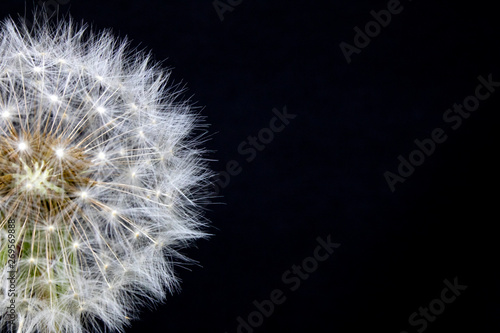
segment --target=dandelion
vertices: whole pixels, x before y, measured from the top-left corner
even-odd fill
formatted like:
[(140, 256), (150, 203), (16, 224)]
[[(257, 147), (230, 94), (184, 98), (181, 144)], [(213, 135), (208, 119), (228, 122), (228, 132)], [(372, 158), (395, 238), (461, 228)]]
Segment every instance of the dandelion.
[(175, 264), (187, 260), (177, 251), (193, 240), (205, 236), (202, 206), (208, 200), (207, 187), (211, 173), (203, 156), (205, 151), (198, 147), (205, 136), (203, 123), (187, 101), (178, 101), (179, 90), (169, 84), (169, 72), (150, 62), (149, 54), (129, 50), (127, 41), (119, 41), (109, 32), (93, 32), (85, 25), (76, 25), (70, 20), (53, 24), (46, 18), (38, 18), (30, 29), (26, 23), (5, 19), (0, 30), (0, 267), (1, 271), (0, 328), (18, 332), (58, 332), (121, 331), (131, 318), (136, 318), (139, 307), (164, 300), (166, 293), (179, 287), (173, 270)]

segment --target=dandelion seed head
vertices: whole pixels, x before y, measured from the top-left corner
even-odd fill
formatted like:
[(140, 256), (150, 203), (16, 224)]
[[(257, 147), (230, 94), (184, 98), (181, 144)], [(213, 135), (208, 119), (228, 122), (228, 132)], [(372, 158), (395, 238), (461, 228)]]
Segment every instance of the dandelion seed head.
[[(203, 235), (202, 205), (208, 203), (211, 172), (199, 146), (205, 126), (169, 83), (171, 73), (153, 62), (149, 55), (127, 49), (127, 41), (119, 41), (109, 32), (93, 32), (85, 25), (78, 26), (71, 19), (51, 24), (45, 16), (36, 15), (32, 26), (6, 19), (0, 27), (0, 245), (0, 261), (3, 277), (8, 275), (7, 220), (15, 221), (15, 238), (18, 267), (15, 330), (20, 333), (66, 332), (71, 333), (120, 331), (131, 315), (135, 315), (146, 297), (151, 303), (164, 300), (168, 292), (179, 287), (173, 270), (173, 256), (163, 257), (164, 252), (173, 253)], [(0, 329), (7, 327), (7, 308), (10, 298), (0, 298)]]

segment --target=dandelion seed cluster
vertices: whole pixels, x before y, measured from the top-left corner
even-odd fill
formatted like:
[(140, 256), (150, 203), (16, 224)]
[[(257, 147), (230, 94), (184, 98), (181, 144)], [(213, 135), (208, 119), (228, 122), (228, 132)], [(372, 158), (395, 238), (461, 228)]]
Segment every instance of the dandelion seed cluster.
[[(18, 332), (84, 332), (122, 329), (136, 315), (140, 306), (163, 300), (166, 294), (179, 286), (173, 271), (174, 264), (187, 260), (177, 251), (193, 240), (205, 236), (201, 204), (208, 200), (207, 187), (211, 173), (207, 167), (204, 150), (198, 146), (205, 138), (205, 126), (188, 102), (179, 101), (180, 90), (169, 85), (169, 72), (152, 63), (148, 54), (129, 50), (127, 41), (119, 41), (109, 31), (94, 32), (84, 25), (76, 25), (70, 20), (54, 23), (40, 17), (31, 27), (8, 19), (3, 22), (0, 32), (0, 254), (2, 290), (0, 297), (0, 327)], [(12, 299), (8, 296), (8, 220), (15, 222), (16, 276), (15, 317), (11, 319), (6, 310)]]

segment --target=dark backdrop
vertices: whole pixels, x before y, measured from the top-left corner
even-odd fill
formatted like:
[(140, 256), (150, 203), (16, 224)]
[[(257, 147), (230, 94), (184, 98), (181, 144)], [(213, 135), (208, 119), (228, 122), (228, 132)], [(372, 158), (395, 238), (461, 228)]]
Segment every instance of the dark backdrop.
[[(388, 1), (360, 1), (222, 0), (219, 5), (231, 6), (219, 16), (212, 0), (98, 1), (59, 0), (61, 11), (100, 28), (112, 27), (118, 35), (131, 37), (133, 46), (154, 51), (155, 59), (172, 68), (174, 82), (188, 85), (185, 98), (192, 96), (210, 125), (213, 169), (234, 171), (232, 176), (221, 178), (218, 204), (208, 206), (212, 237), (183, 252), (200, 263), (178, 269), (183, 289), (152, 311), (144, 310), (139, 321), (133, 321), (126, 332), (418, 332), (460, 332), (493, 333), (500, 332), (498, 217), (498, 130), (500, 91), (492, 92), (459, 126), (455, 117), (447, 123), (442, 118), (455, 103), (473, 103), (479, 76), (500, 83), (499, 15), (493, 3), (419, 0), (402, 0), (399, 7)], [(397, 176), (400, 155), (419, 164), (416, 140), (426, 142), (435, 128), (441, 128), (447, 140), (437, 145), (431, 154), (391, 190), (384, 175), (387, 170)], [(370, 42), (356, 37), (375, 16), (389, 6), (392, 10), (391, 21), (381, 13), (385, 28), (369, 23)], [(25, 13), (24, 1), (2, 0), (1, 17)], [(268, 128), (275, 112), (282, 113), (285, 106), (290, 118), (271, 138)], [(310, 258), (319, 244), (318, 238), (338, 244), (333, 253), (317, 252), (322, 262)], [(265, 143), (254, 156), (249, 150), (251, 137), (260, 134)], [(302, 263), (310, 273), (287, 271)], [(447, 291), (445, 280), (466, 290)], [(349, 64), (340, 46), (351, 52)], [(420, 313), (430, 306), (434, 309), (426, 316)], [(489, 90), (480, 87), (479, 93), (485, 95)], [(280, 303), (270, 307), (270, 298)], [(34, 4), (27, 3), (28, 13)]]

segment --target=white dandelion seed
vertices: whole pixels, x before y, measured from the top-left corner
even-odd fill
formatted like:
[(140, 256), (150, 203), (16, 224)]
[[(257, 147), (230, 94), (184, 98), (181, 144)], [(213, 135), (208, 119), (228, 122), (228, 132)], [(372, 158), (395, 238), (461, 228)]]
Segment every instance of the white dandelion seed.
[[(22, 333), (119, 331), (135, 316), (140, 305), (161, 301), (178, 286), (173, 269), (176, 261), (185, 260), (177, 251), (192, 240), (205, 236), (202, 206), (209, 200), (208, 187), (212, 173), (208, 169), (204, 150), (198, 147), (205, 136), (205, 127), (187, 102), (177, 100), (180, 92), (168, 85), (169, 72), (150, 62), (148, 54), (127, 51), (127, 42), (116, 40), (110, 32), (91, 32), (85, 25), (77, 26), (71, 21), (52, 24), (39, 17), (31, 28), (8, 19), (3, 22), (0, 32), (0, 266), (1, 271), (0, 328)], [(14, 297), (9, 293), (10, 259), (14, 259), (17, 272)], [(10, 221), (15, 221), (15, 238), (9, 238)], [(15, 306), (14, 314), (7, 309), (13, 299)]]

